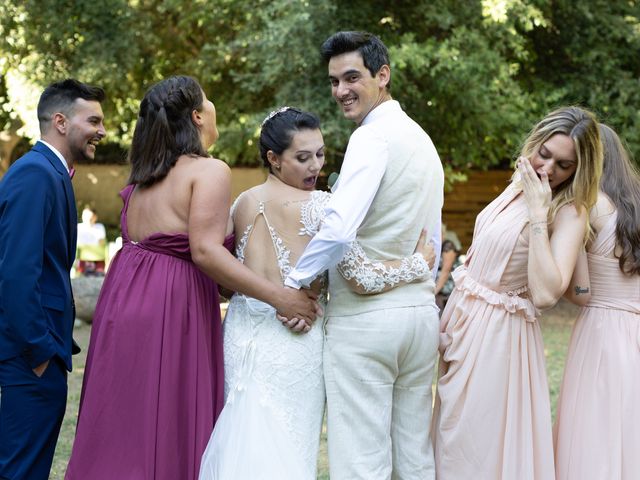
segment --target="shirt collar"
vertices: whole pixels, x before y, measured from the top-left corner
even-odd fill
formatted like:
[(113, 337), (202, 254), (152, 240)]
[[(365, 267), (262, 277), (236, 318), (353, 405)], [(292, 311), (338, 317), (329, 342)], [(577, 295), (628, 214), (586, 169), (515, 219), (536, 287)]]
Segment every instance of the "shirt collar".
[(371, 111), (367, 115), (364, 119), (361, 125), (365, 125), (378, 119), (393, 111), (400, 111), (402, 110), (398, 101), (394, 100), (387, 100), (376, 107)]
[(69, 173), (70, 169), (67, 162), (63, 156), (57, 149), (47, 142), (42, 139), (38, 140), (49, 148), (59, 159), (60, 160), (67, 171)]

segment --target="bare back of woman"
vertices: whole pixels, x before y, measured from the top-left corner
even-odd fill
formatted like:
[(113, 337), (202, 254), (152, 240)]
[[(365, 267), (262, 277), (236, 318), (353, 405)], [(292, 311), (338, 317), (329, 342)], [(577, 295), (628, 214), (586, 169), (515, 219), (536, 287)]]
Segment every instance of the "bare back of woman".
[[(135, 241), (140, 241), (155, 233), (189, 233), (189, 219), (192, 196), (194, 185), (202, 175), (203, 170), (207, 171), (206, 166), (212, 163), (223, 163), (219, 160), (205, 157), (183, 155), (179, 158), (174, 166), (163, 180), (149, 187), (143, 188), (136, 188), (131, 197), (128, 209), (128, 226), (130, 238)], [(212, 186), (220, 183), (222, 179), (217, 179), (213, 176), (206, 179)]]

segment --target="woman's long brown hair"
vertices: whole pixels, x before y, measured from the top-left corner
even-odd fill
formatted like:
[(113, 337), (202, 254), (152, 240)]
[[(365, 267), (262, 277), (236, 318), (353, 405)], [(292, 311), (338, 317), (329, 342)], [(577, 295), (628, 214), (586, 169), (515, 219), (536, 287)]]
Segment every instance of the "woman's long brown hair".
[(619, 265), (622, 272), (629, 275), (635, 275), (640, 274), (640, 175), (637, 168), (632, 162), (629, 154), (616, 133), (608, 126), (600, 123), (600, 133), (604, 148), (604, 158), (603, 173), (600, 186), (602, 190), (611, 200), (617, 209), (616, 240), (621, 252), (619, 259)]

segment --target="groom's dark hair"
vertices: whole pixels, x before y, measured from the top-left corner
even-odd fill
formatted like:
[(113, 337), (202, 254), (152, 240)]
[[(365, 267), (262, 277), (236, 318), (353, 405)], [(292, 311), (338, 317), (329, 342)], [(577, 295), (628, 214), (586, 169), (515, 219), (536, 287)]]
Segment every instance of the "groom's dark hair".
[[(383, 65), (390, 65), (388, 49), (378, 37), (368, 32), (356, 31), (342, 31), (334, 34), (327, 39), (321, 46), (321, 54), (324, 61), (328, 63), (331, 58), (343, 54), (358, 51), (362, 57), (364, 65), (374, 77)], [(389, 90), (391, 85), (390, 79), (387, 85), (387, 90)]]
[(46, 87), (40, 97), (37, 109), (37, 114), (41, 133), (44, 133), (48, 128), (54, 114), (59, 112), (67, 116), (72, 116), (74, 102), (79, 98), (89, 101), (103, 102), (105, 98), (105, 93), (102, 88), (85, 84), (74, 79), (69, 78), (64, 80), (53, 83)]

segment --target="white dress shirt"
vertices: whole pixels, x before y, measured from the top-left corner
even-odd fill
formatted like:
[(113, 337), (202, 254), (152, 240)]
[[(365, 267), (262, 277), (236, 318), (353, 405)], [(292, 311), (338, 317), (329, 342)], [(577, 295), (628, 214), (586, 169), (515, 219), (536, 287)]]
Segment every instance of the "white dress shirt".
[[(386, 142), (367, 129), (357, 128), (350, 139), (338, 180), (334, 186), (332, 197), (325, 209), (326, 216), (321, 228), (308, 245), (294, 268), (285, 280), (285, 285), (295, 288), (307, 287), (319, 274), (338, 263), (347, 251), (366, 215), (378, 190), (386, 169), (389, 154)], [(396, 100), (390, 100), (383, 103), (370, 112), (363, 121), (362, 126), (383, 116), (388, 112), (402, 108)], [(431, 232), (437, 240), (436, 253), (439, 254), (440, 232)]]
[(39, 141), (52, 150), (54, 154), (58, 157), (67, 171), (68, 173), (70, 170), (67, 161), (57, 149), (47, 142), (41, 139)]

